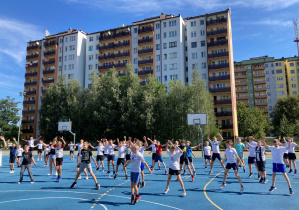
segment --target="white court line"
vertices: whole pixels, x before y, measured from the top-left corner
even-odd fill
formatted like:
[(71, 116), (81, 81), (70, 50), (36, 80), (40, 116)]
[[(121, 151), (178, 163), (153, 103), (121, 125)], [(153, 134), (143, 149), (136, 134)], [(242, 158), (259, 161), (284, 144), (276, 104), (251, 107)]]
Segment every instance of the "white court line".
[[(93, 193), (84, 192), (72, 191), (63, 191), (47, 190), (9, 190), (3, 191), (3, 189), (0, 193), (1, 195), (1, 192), (14, 192), (18, 191), (27, 192), (25, 191), (32, 192), (51, 192), (68, 193), (84, 194), (97, 195), (103, 195), (113, 197), (117, 197), (127, 199), (132, 199), (128, 197), (127, 197), (112, 195), (107, 194)], [(149, 201), (145, 200), (140, 200), (140, 202), (145, 202), (153, 204), (170, 208), (179, 210), (183, 210), (182, 209), (171, 206), (166, 205), (159, 203)]]

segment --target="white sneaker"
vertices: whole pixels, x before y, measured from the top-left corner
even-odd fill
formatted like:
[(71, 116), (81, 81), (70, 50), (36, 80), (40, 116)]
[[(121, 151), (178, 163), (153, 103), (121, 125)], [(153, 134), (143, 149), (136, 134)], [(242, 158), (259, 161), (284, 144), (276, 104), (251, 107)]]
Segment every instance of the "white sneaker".
[(15, 171), (13, 169), (11, 173), (14, 173)]
[(243, 185), (242, 187), (241, 185), (240, 191), (241, 195), (243, 193), (244, 189)]
[(31, 182), (30, 183), (30, 184), (34, 184), (34, 181), (33, 181)]
[(88, 180), (88, 177), (84, 178), (87, 180)]
[(81, 177), (78, 177), (78, 181), (79, 180), (83, 177), (79, 176)]
[(52, 174), (50, 173), (46, 174), (49, 176)]
[(226, 183), (224, 183), (218, 188), (222, 188), (226, 186)]
[(164, 192), (164, 194), (167, 194), (169, 190), (169, 187), (167, 187)]
[(18, 184), (21, 184), (21, 182), (18, 182)]
[(11, 169), (9, 173), (12, 173)]
[(183, 190), (183, 196), (186, 196), (186, 192), (187, 191)]
[(42, 159), (41, 160), (42, 162)]
[(58, 174), (56, 170), (55, 176), (59, 175)]

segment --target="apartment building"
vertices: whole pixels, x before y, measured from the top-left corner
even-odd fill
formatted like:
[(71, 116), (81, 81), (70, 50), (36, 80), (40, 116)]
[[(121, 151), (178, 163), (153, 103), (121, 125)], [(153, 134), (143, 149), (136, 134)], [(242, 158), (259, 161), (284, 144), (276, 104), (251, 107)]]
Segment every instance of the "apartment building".
[[(140, 84), (144, 85), (151, 75), (168, 88), (168, 81), (182, 79), (188, 86), (193, 81), (192, 74), (194, 68), (198, 70), (201, 78), (206, 80), (208, 90), (212, 93), (217, 121), (217, 125), (221, 126), (224, 137), (238, 136), (236, 105), (235, 79), (233, 57), (230, 9), (224, 11), (192, 17), (184, 18), (180, 15), (175, 16), (162, 13), (161, 15), (134, 22), (130, 25), (86, 34), (82, 31), (72, 30), (46, 37), (40, 41), (29, 42), (28, 56), (34, 56), (27, 61), (36, 62), (35, 67), (28, 70), (34, 69), (34, 75), (29, 77), (25, 82), (35, 79), (36, 85), (25, 84), (25, 90), (34, 88), (38, 91), (31, 98), (37, 99), (35, 110), (39, 109), (42, 97), (49, 85), (56, 82), (59, 75), (66, 75), (67, 80), (71, 78), (77, 79), (84, 88), (91, 88), (90, 76), (93, 69), (100, 76), (109, 72), (112, 67), (116, 68), (118, 75), (123, 76), (126, 72), (126, 63), (132, 63), (135, 72), (140, 78)], [(37, 122), (30, 124), (30, 132), (26, 133), (26, 137), (38, 135)], [(23, 116), (31, 120), (39, 118), (38, 113), (34, 111), (35, 116), (27, 114)], [(25, 96), (28, 101), (30, 96)], [(28, 106), (29, 110), (34, 106)]]

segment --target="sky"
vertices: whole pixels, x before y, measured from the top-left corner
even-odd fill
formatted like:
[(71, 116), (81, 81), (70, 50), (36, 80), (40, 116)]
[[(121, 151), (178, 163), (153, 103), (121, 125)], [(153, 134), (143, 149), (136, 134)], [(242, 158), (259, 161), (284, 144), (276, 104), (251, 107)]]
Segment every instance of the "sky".
[(177, 15), (181, 14), (183, 18), (194, 16), (225, 10), (230, 6), (232, 21), (233, 47), (234, 60), (239, 61), (248, 59), (252, 57), (262, 56), (266, 55), (273, 56), (277, 58), (293, 56), (297, 54), (297, 49), (294, 42), (295, 36), (293, 24), (293, 18), (299, 18), (299, 0), (223, 0), (42, 0), (16, 0), (12, 1), (0, 0), (0, 100), (9, 96), (17, 101), (22, 101), (19, 92), (24, 90), (26, 46), (29, 40), (38, 40), (45, 37), (45, 29), (53, 34), (68, 30), (68, 28), (82, 30), (88, 33), (120, 27), (122, 24), (129, 25), (133, 22), (146, 18), (160, 15), (161, 13)]

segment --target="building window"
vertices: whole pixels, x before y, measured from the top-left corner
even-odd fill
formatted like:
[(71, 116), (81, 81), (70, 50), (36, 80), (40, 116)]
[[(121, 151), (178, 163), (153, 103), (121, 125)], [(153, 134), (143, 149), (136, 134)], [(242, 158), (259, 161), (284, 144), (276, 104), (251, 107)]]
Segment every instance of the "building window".
[(156, 61), (160, 61), (160, 57), (162, 57), (160, 55), (156, 55)]
[(89, 37), (89, 41), (92, 42), (93, 41), (93, 37)]
[(295, 81), (297, 79), (295, 77), (291, 77), (291, 81)]
[(65, 64), (64, 66), (64, 70), (67, 70), (67, 66)]
[(200, 31), (201, 36), (204, 36), (205, 35), (205, 31), (203, 30)]
[(196, 37), (196, 31), (192, 32), (191, 33), (191, 37)]
[(62, 47), (60, 47), (59, 50), (59, 52), (62, 52)]
[(71, 36), (70, 39), (70, 41), (75, 41), (75, 36)]
[(176, 37), (177, 35), (177, 31), (170, 31), (169, 33), (169, 37)]
[(163, 49), (167, 49), (167, 43), (163, 43)]
[(65, 51), (67, 51), (67, 47), (65, 47)]
[(93, 55), (89, 55), (89, 60), (93, 60)]
[(88, 89), (91, 89), (91, 84), (88, 84)]
[(167, 23), (165, 22), (163, 22), (163, 27), (166, 28)]
[(134, 54), (137, 54), (138, 52), (138, 48), (134, 48)]
[(157, 67), (156, 65), (156, 70), (157, 72), (161, 70), (161, 66), (159, 64)]
[(75, 45), (70, 45), (69, 48), (70, 51), (75, 50)]
[(74, 69), (74, 64), (69, 64), (69, 68), (67, 69), (72, 70)]
[(161, 77), (159, 76), (155, 78), (158, 80), (156, 81), (161, 82)]
[(269, 71), (266, 71), (266, 75), (269, 75)]
[(96, 45), (96, 50), (99, 50), (99, 44)]
[(295, 74), (295, 70), (291, 70), (291, 72), (290, 70), (291, 74)]
[(284, 91), (278, 91), (278, 95), (284, 95)]
[(178, 75), (176, 74), (174, 75), (170, 75), (170, 80), (177, 80), (178, 79)]
[(59, 57), (59, 62), (63, 61), (62, 60), (62, 57)]
[(197, 64), (192, 64), (192, 71), (194, 69), (198, 69), (198, 64), (196, 63)]
[(163, 34), (163, 38), (167, 38), (167, 33), (165, 31)]
[(169, 27), (174, 26), (176, 26), (176, 20), (172, 20), (174, 21), (169, 21)]
[(164, 64), (164, 68), (163, 68), (165, 72), (167, 70), (167, 66), (168, 65)]
[(138, 38), (134, 38), (134, 43), (138, 43)]
[(269, 106), (268, 109), (270, 111), (272, 111), (272, 106)]
[(156, 46), (156, 50), (160, 50), (160, 44), (157, 44)]
[(156, 34), (156, 40), (159, 40), (160, 38), (160, 34)]
[(61, 38), (59, 41), (59, 43), (63, 43), (63, 39)]
[(160, 29), (160, 24), (158, 22), (156, 25), (156, 29)]
[(89, 51), (93, 51), (93, 46), (89, 46)]
[(272, 74), (275, 74), (275, 72), (276, 71), (272, 70)]
[(201, 52), (201, 56), (202, 58), (206, 57), (206, 52)]
[(201, 45), (202, 47), (205, 46), (205, 41), (201, 41)]
[(203, 61), (202, 66), (203, 69), (206, 68), (206, 63), (204, 62)]
[(294, 65), (294, 63), (290, 63), (290, 67), (293, 67)]
[(96, 35), (96, 40), (98, 41), (100, 36), (98, 35)]
[(64, 56), (64, 61), (67, 61), (67, 56)]
[(178, 58), (177, 57), (177, 52), (173, 52), (175, 53), (170, 53), (170, 59)]
[(68, 37), (66, 37), (65, 40), (66, 43), (68, 41)]
[(88, 70), (92, 70), (92, 64), (91, 64), (89, 65), (88, 66)]
[(197, 42), (191, 42), (191, 48), (197, 48)]
[(206, 74), (202, 74), (202, 79), (207, 79), (207, 75)]
[(169, 44), (169, 48), (177, 47), (177, 41), (173, 42), (170, 42)]
[(293, 91), (292, 93), (293, 95), (297, 95), (297, 91)]
[(195, 27), (196, 25), (196, 21), (192, 21), (191, 23), (191, 27)]
[(274, 65), (278, 66), (281, 66), (281, 62), (277, 63)]
[(276, 74), (282, 73), (282, 70), (276, 70)]
[(134, 33), (137, 33), (138, 31), (138, 29), (136, 28), (134, 28)]
[(74, 60), (75, 56), (76, 55), (69, 55), (69, 60)]
[(164, 54), (164, 60), (167, 60), (167, 54)]
[(192, 59), (197, 59), (197, 53), (192, 53)]
[(62, 71), (62, 66), (59, 66), (59, 71)]
[(200, 20), (200, 25), (204, 25), (204, 20)]
[(138, 58), (134, 58), (134, 64), (137, 64), (138, 62)]
[(70, 79), (74, 77), (74, 74), (68, 74), (68, 79)]
[(292, 88), (296, 88), (296, 84), (292, 84)]
[(98, 67), (98, 64), (95, 64), (95, 68), (97, 71)]
[(263, 65), (267, 68), (268, 66), (268, 64)]
[(284, 79), (281, 77), (277, 77), (277, 81), (282, 81)]
[(175, 64), (170, 64), (170, 70), (174, 70), (177, 69), (177, 63), (173, 63)]
[(164, 76), (164, 81), (167, 82), (167, 76)]

